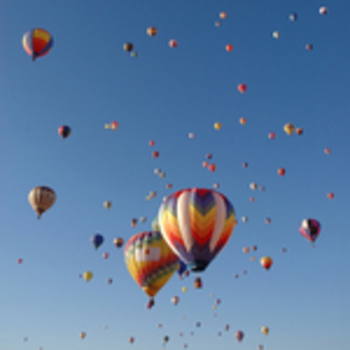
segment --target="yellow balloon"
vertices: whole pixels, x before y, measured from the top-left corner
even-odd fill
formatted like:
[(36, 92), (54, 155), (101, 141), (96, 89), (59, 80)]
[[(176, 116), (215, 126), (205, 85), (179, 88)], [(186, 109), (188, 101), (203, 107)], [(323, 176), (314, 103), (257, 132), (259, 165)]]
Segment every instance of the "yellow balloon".
[(112, 202), (110, 201), (105, 201), (104, 204), (103, 204), (106, 209), (110, 209), (112, 205)]
[(187, 287), (182, 287), (182, 292), (187, 292)]
[(83, 276), (84, 278), (87, 282), (91, 280), (93, 277), (93, 273), (91, 271), (87, 271), (85, 272), (84, 272)]
[(86, 337), (86, 333), (85, 332), (81, 332), (80, 334), (80, 338), (83, 339)]
[(269, 328), (267, 326), (263, 326), (261, 329), (261, 331), (264, 335), (268, 335), (269, 332)]
[(214, 128), (217, 130), (220, 130), (222, 126), (223, 125), (219, 122), (217, 122), (214, 124)]
[(105, 129), (110, 129), (110, 124), (105, 124)]
[(294, 131), (295, 128), (293, 124), (289, 123), (287, 123), (286, 125), (285, 123), (284, 130), (288, 135), (292, 135)]

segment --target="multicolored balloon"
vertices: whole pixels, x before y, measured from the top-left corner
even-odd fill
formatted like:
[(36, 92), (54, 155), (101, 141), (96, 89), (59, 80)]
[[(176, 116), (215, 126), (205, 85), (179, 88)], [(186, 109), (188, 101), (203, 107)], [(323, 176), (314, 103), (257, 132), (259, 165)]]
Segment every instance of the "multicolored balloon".
[(320, 233), (321, 227), (320, 223), (317, 220), (313, 219), (304, 219), (301, 223), (299, 230), (302, 235), (312, 243), (316, 242), (315, 241), (318, 237)]
[(160, 232), (152, 231), (147, 231), (135, 235), (128, 241), (124, 249), (124, 257), (127, 268), (132, 277), (148, 296), (154, 297), (158, 292), (167, 282), (178, 268), (179, 264), (179, 260), (178, 258), (169, 247), (163, 238)]
[(64, 139), (68, 137), (71, 133), (71, 128), (68, 126), (64, 125), (60, 127), (59, 126), (58, 132), (60, 136)]
[(204, 271), (209, 264), (222, 249), (229, 239), (233, 231), (236, 221), (234, 209), (232, 205), (225, 196), (214, 190), (193, 188), (179, 191), (167, 197), (163, 202), (159, 210), (158, 220), (163, 237), (171, 248), (186, 265), (193, 271), (199, 272)]
[(49, 32), (43, 29), (39, 28), (35, 28), (24, 35), (22, 40), (23, 46), (28, 55), (32, 57), (33, 61), (38, 57), (41, 57), (47, 54), (51, 49), (53, 45), (53, 38)]

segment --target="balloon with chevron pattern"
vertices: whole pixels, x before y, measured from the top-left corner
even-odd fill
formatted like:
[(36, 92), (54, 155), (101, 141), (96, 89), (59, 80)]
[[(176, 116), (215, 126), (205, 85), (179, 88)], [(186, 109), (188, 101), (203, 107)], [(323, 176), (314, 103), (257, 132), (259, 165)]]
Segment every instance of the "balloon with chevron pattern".
[(234, 209), (232, 205), (224, 195), (212, 189), (203, 189), (193, 188), (179, 191), (167, 197), (163, 202), (159, 210), (158, 220), (162, 235), (167, 243), (178, 256), (192, 271), (197, 272), (204, 271), (208, 265), (222, 249), (228, 241), (233, 231), (236, 221)]

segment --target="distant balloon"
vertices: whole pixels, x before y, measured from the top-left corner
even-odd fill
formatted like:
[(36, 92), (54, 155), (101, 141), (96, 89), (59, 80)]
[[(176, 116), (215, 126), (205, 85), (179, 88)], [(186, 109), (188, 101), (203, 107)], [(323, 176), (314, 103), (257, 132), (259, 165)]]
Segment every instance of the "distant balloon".
[(275, 39), (281, 38), (280, 37), (280, 32), (278, 31), (274, 31), (273, 34), (272, 34)]
[(100, 234), (96, 234), (91, 237), (91, 241), (93, 245), (96, 249), (100, 247), (99, 246), (104, 242), (104, 237)]
[(330, 200), (334, 199), (334, 193), (328, 193), (327, 196)]
[(126, 43), (124, 43), (123, 47), (124, 51), (129, 52), (131, 52), (133, 50), (134, 46), (132, 43), (128, 42)]
[(295, 13), (291, 13), (289, 16), (289, 20), (293, 22), (295, 22), (297, 19), (297, 14)]
[(208, 165), (208, 169), (212, 172), (215, 172), (216, 168), (216, 166), (213, 162), (212, 164)]
[(223, 125), (219, 122), (217, 122), (214, 124), (214, 128), (217, 130), (220, 130), (222, 126)]
[(147, 28), (147, 34), (152, 37), (156, 35), (158, 33), (157, 28), (150, 26), (152, 27)]
[(33, 61), (37, 58), (45, 55), (51, 51), (53, 44), (53, 38), (49, 32), (43, 29), (39, 28), (35, 28), (24, 35), (22, 40), (23, 46), (28, 55), (32, 57)]
[(268, 135), (269, 139), (275, 140), (274, 139), (276, 138), (276, 134), (274, 132), (270, 132)]
[(261, 331), (264, 335), (268, 335), (269, 333), (269, 328), (267, 326), (263, 326), (262, 328), (261, 326)]
[(171, 298), (171, 302), (175, 305), (177, 305), (179, 302), (180, 298), (177, 296), (175, 296)]
[(103, 204), (104, 206), (107, 210), (111, 208), (112, 204), (112, 202), (110, 201), (105, 201)]
[(85, 332), (81, 332), (80, 334), (80, 338), (83, 339), (86, 337), (86, 333)]
[(155, 144), (156, 143), (152, 140), (149, 141), (149, 146), (154, 146)]
[(109, 253), (108, 252), (104, 252), (106, 253), (102, 253), (104, 254), (102, 255), (104, 259), (108, 259), (109, 255)]
[(331, 151), (330, 150), (329, 148), (326, 148), (324, 151), (325, 154), (328, 155), (329, 155)]
[(277, 171), (278, 175), (283, 176), (284, 176), (286, 171), (285, 168), (279, 168)]
[(324, 7), (320, 7), (319, 12), (321, 15), (326, 15), (328, 13), (328, 9), (327, 8), (323, 6)]
[(173, 39), (169, 41), (169, 46), (172, 48), (176, 48), (178, 46), (178, 42), (175, 40)]
[(287, 132), (287, 135), (292, 135), (295, 129), (294, 125), (290, 123), (288, 123), (284, 125), (284, 130), (286, 134)]
[(305, 50), (311, 51), (313, 49), (313, 45), (311, 44), (306, 44), (305, 48), (307, 49)]
[(39, 186), (32, 189), (28, 196), (28, 200), (30, 204), (34, 210), (37, 214), (37, 218), (39, 219), (43, 213), (52, 207), (56, 200), (56, 195), (54, 191), (50, 188), (45, 186)]
[(227, 17), (227, 13), (225, 12), (221, 12), (219, 15), (221, 19), (225, 19)]
[(64, 126), (59, 127), (58, 132), (60, 136), (64, 139), (68, 137), (71, 133), (71, 128), (68, 126), (64, 125)]
[(195, 289), (199, 289), (203, 287), (201, 278), (199, 277), (197, 277), (194, 282), (194, 287)]
[(239, 122), (241, 123), (239, 124), (245, 125), (247, 121), (247, 119), (243, 117), (241, 118), (240, 118)]
[(233, 51), (234, 47), (232, 44), (227, 44), (226, 47), (226, 51), (231, 52)]
[(158, 158), (159, 156), (159, 152), (158, 151), (154, 151), (153, 153), (152, 151), (152, 155), (154, 158)]
[(108, 278), (107, 280), (107, 284), (110, 284), (108, 285), (112, 284), (113, 281), (112, 278)]
[(247, 85), (245, 84), (239, 84), (237, 88), (239, 92), (243, 94), (244, 93), (247, 91)]
[(321, 227), (320, 223), (317, 220), (313, 219), (304, 219), (301, 223), (299, 230), (302, 235), (312, 243), (314, 243), (318, 237), (320, 233)]
[(236, 337), (237, 341), (241, 342), (242, 341), (244, 337), (244, 333), (241, 331), (237, 331), (235, 334), (235, 339)]
[(243, 253), (247, 254), (248, 252), (249, 254), (249, 247), (244, 247), (243, 249)]
[(303, 133), (303, 129), (301, 128), (297, 128), (295, 131), (297, 135), (302, 135)]
[(112, 121), (110, 125), (112, 130), (116, 130), (119, 126), (119, 123), (116, 121)]
[(116, 247), (119, 248), (123, 246), (124, 242), (123, 238), (115, 238), (113, 242)]
[(20, 264), (24, 261), (22, 260), (24, 259), (20, 258), (17, 260), (18, 264)]
[(93, 273), (90, 271), (86, 271), (85, 273), (84, 271), (83, 278), (86, 279), (84, 280), (88, 282), (89, 281), (93, 278)]
[(270, 257), (266, 256), (261, 258), (260, 262), (263, 268), (266, 268), (264, 269), (269, 270), (271, 267), (273, 263), (273, 261)]

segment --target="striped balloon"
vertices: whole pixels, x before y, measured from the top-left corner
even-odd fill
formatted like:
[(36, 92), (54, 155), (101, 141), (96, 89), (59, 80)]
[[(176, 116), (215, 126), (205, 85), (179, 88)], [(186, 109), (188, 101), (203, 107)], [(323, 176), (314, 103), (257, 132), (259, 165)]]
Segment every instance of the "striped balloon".
[(24, 49), (32, 58), (34, 60), (39, 57), (46, 55), (51, 49), (53, 45), (53, 38), (49, 32), (43, 29), (39, 28), (35, 28), (24, 35), (22, 40)]
[(214, 190), (193, 188), (179, 191), (171, 195), (165, 199), (159, 210), (158, 219), (162, 234), (167, 243), (179, 257), (193, 271), (203, 271), (225, 245), (229, 239), (236, 223), (235, 213), (232, 205), (225, 196)]
[(50, 188), (46, 186), (39, 186), (32, 189), (28, 196), (28, 200), (33, 209), (37, 214), (37, 218), (39, 219), (43, 213), (47, 210), (52, 207), (56, 200), (56, 195), (54, 191)]
[(312, 243), (314, 243), (320, 233), (321, 227), (320, 223), (317, 220), (313, 219), (304, 219), (301, 223), (299, 229), (300, 233), (308, 240)]
[(159, 232), (153, 231), (147, 231), (135, 235), (128, 241), (124, 249), (124, 257), (126, 265), (131, 275), (137, 283), (149, 297), (154, 297), (158, 292), (167, 282), (172, 276), (179, 266), (179, 260), (178, 258), (169, 247)]

